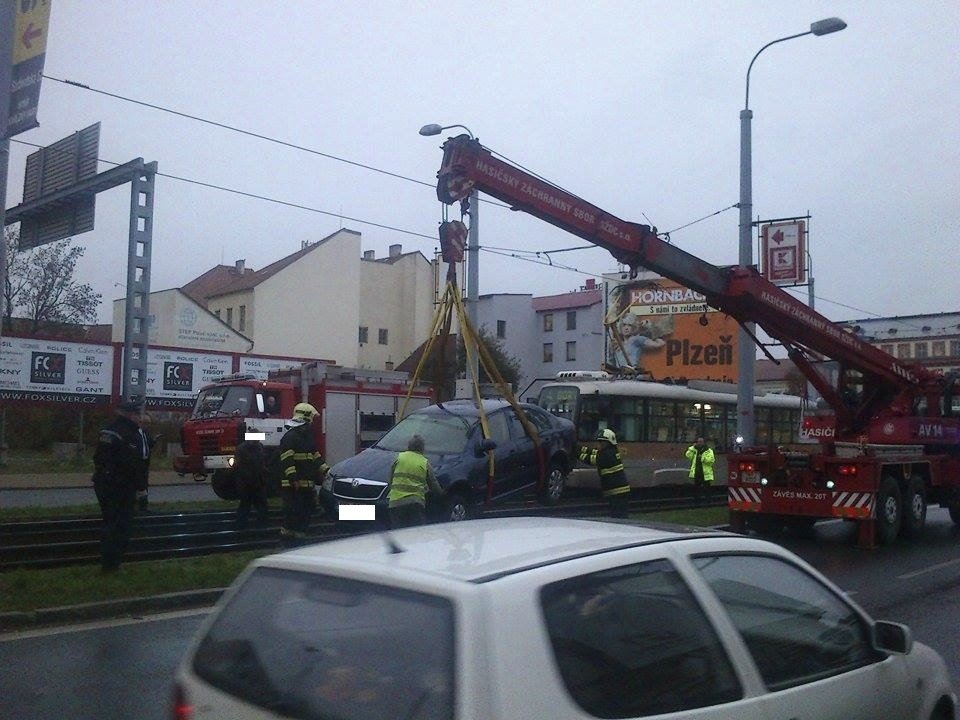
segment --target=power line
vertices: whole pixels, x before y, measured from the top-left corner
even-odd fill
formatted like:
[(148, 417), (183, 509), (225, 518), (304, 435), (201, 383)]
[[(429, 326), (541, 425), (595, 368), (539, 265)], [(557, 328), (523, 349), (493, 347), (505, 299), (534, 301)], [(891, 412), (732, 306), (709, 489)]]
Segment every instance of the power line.
[[(144, 101), (103, 90), (75, 81), (43, 74), (43, 78), (101, 95), (187, 119), (329, 159), (405, 181), (432, 188), (433, 184), (284, 140)], [(305, 205), (202, 181), (158, 172), (158, 176), (305, 211), (336, 218), (412, 236), (437, 241), (433, 236), (324, 210)], [(571, 271), (598, 278), (602, 276), (552, 262), (550, 254), (590, 248), (595, 246), (577, 246), (563, 249), (538, 251), (523, 251), (537, 256), (547, 255), (547, 262), (519, 256), (515, 251), (498, 252), (492, 247), (479, 248), (491, 253), (549, 267)], [(670, 234), (689, 227), (738, 206), (734, 204), (703, 217), (659, 234), (669, 239)], [(829, 299), (817, 297), (823, 301), (867, 315), (879, 318), (883, 316)], [(560, 189), (557, 185), (501, 154), (491, 151), (508, 162), (551, 185)], [(485, 203), (507, 209), (513, 209), (508, 205), (483, 199)], [(14, 138), (13, 142), (37, 148), (44, 147)], [(120, 163), (97, 158), (99, 162), (116, 166)], [(653, 224), (642, 212), (648, 223)]]
[[(370, 165), (351, 160), (312, 148), (241, 128), (170, 108), (103, 90), (72, 80), (57, 78), (44, 74), (43, 78), (47, 79), (115, 99), (155, 110), (240, 134), (333, 160), (398, 179), (433, 188), (436, 184), (423, 181)], [(508, 205), (484, 199), (483, 202), (506, 209), (511, 209)]]
[(89, 91), (98, 94), (163, 112), (266, 141), (326, 158), (378, 173), (433, 188), (433, 184), (422, 181), (369, 165), (358, 162), (269, 136), (169, 108), (102, 90), (98, 89), (76, 81), (57, 78), (44, 74), (43, 78)]
[[(156, 172), (157, 176), (221, 191), (245, 197), (324, 215), (421, 238), (437, 241), (437, 237), (384, 224), (345, 215), (297, 203), (198, 180), (160, 172)], [(11, 139), (12, 142), (41, 149), (43, 146), (17, 139)], [(121, 163), (99, 158), (98, 162), (118, 167)]]

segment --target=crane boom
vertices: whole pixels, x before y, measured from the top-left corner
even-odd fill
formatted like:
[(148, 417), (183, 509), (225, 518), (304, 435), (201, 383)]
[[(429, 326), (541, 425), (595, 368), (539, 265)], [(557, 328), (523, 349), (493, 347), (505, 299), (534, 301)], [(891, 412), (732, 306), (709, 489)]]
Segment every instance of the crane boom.
[[(621, 263), (629, 266), (633, 275), (642, 266), (706, 296), (708, 304), (730, 315), (741, 323), (755, 322), (772, 338), (783, 344), (800, 370), (809, 378), (837, 415), (838, 433), (856, 432), (877, 414), (897, 402), (899, 397), (922, 382), (931, 382), (934, 376), (922, 367), (906, 365), (838, 326), (761, 276), (754, 267), (718, 267), (682, 250), (660, 238), (651, 226), (625, 221), (574, 195), (495, 156), (475, 139), (462, 135), (448, 139), (443, 146), (443, 160), (438, 175), (437, 194), (440, 201), (449, 205), (468, 196), (474, 188), (607, 250)], [(815, 361), (825, 357), (839, 362), (841, 376), (854, 378), (858, 386), (855, 398), (830, 385), (814, 368)]]

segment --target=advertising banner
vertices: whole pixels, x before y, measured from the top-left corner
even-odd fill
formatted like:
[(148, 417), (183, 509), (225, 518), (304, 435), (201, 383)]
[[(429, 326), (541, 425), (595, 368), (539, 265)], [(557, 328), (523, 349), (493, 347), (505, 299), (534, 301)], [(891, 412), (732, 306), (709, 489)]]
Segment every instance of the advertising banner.
[(228, 354), (199, 353), (179, 350), (149, 347), (148, 351), (146, 384), (147, 390), (146, 407), (185, 408), (192, 408), (197, 392), (202, 387), (232, 373), (232, 356)]
[(606, 324), (619, 336), (623, 349), (606, 332), (605, 353), (607, 364), (618, 367), (629, 366), (650, 374), (654, 380), (697, 379), (736, 383), (738, 357), (736, 321), (708, 306), (703, 295), (667, 279), (657, 278), (631, 281), (607, 280), (604, 285)]
[(241, 355), (239, 359), (239, 368), (238, 372), (241, 374), (249, 374), (260, 380), (266, 380), (270, 371), (294, 367), (298, 367), (308, 360), (276, 358), (278, 357), (251, 356)]
[(37, 401), (41, 402), (95, 405), (109, 405), (111, 394), (114, 355), (112, 346), (10, 337), (0, 340), (0, 401)]

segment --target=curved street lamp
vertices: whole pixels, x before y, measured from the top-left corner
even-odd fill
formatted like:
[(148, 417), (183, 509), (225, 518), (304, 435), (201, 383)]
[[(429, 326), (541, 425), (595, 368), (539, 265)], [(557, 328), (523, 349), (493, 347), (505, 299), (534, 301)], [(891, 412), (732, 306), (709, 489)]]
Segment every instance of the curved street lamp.
[[(739, 238), (739, 264), (744, 267), (752, 266), (752, 177), (751, 154), (751, 122), (753, 114), (749, 107), (749, 89), (750, 73), (757, 58), (764, 50), (772, 45), (807, 35), (822, 36), (843, 30), (847, 25), (843, 20), (834, 17), (812, 22), (808, 31), (780, 38), (767, 43), (752, 57), (746, 75), (745, 107), (740, 113), (741, 128), (740, 161)], [(738, 347), (739, 351), (738, 374), (737, 427), (738, 442), (748, 446), (754, 443), (754, 396), (755, 354), (753, 337), (756, 323), (747, 323), (739, 332)]]

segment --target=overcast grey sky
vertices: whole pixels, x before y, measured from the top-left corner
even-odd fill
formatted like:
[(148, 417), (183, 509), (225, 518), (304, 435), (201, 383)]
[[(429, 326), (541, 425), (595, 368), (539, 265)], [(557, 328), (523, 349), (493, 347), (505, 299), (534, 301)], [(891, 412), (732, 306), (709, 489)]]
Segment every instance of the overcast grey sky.
[[(833, 320), (960, 310), (960, 11), (957, 0), (888, 1), (700, 2), (639, 0), (635, 2), (319, 2), (54, 0), (44, 73), (50, 76), (223, 123), (417, 180), (403, 180), (45, 79), (36, 127), (12, 142), (7, 207), (20, 202), (25, 157), (36, 149), (18, 141), (44, 146), (100, 120), (100, 158), (119, 163), (139, 157), (158, 162), (159, 173), (219, 185), (323, 211), (297, 209), (161, 177), (156, 182), (152, 290), (178, 287), (216, 264), (243, 260), (257, 269), (344, 226), (363, 232), (363, 248), (383, 256), (392, 243), (431, 256), (442, 211), (433, 190), (443, 137), (420, 137), (423, 123), (464, 124), (490, 148), (622, 218), (672, 230), (738, 202), (740, 110), (744, 105), (745, 74), (753, 54), (770, 40), (805, 31), (814, 20), (837, 15), (849, 24), (844, 32), (777, 43), (763, 52), (752, 70), (754, 215), (769, 218), (811, 214), (811, 243), (818, 309)], [(554, 269), (507, 256), (584, 245), (582, 241), (532, 217), (484, 202), (481, 211), (480, 292), (561, 293), (617, 266), (603, 249), (556, 254), (555, 261), (578, 270)], [(124, 186), (98, 196), (96, 229), (75, 239), (87, 249), (77, 275), (104, 295), (101, 321), (110, 321), (110, 300), (124, 294), (128, 191)], [(737, 263), (737, 209), (731, 209), (671, 235), (675, 244), (718, 265)]]

